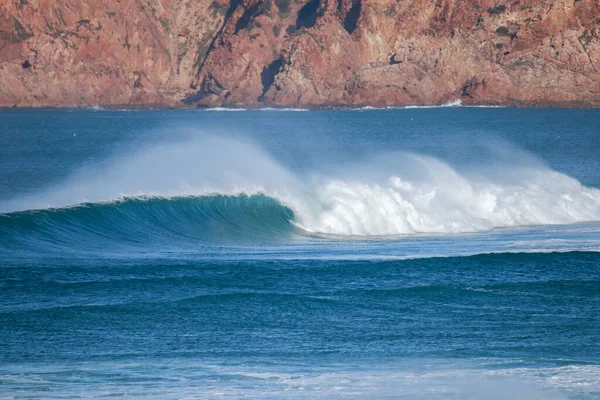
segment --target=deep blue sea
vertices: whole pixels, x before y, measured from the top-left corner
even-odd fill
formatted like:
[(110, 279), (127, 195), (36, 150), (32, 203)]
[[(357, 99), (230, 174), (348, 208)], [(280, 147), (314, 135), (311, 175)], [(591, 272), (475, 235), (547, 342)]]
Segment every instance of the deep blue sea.
[(263, 399), (309, 398), (478, 399), (600, 399), (600, 110), (575, 110), (445, 107), (429, 108), (309, 111), (297, 110), (0, 110), (0, 398), (142, 398), (171, 399), (240, 398)]

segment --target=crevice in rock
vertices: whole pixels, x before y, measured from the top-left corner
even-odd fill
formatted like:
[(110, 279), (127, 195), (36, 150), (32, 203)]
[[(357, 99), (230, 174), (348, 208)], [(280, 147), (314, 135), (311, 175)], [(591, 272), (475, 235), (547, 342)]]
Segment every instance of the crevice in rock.
[(210, 95), (220, 95), (224, 91), (224, 87), (209, 73), (202, 82), (200, 86), (200, 89), (197, 93), (182, 100), (184, 104), (190, 105), (201, 100)]
[(282, 56), (279, 57), (268, 65), (269, 66), (264, 67), (261, 73), (261, 82), (263, 87), (263, 91), (261, 95), (256, 99), (260, 102), (262, 102), (266, 93), (273, 84), (275, 80), (276, 75), (280, 72), (282, 67), (284, 63), (284, 60)]
[(487, 12), (491, 15), (497, 15), (501, 14), (505, 12), (507, 8), (505, 5), (498, 5), (496, 6), (488, 9)]
[(361, 14), (362, 2), (361, 0), (354, 0), (352, 6), (346, 15), (344, 22), (344, 27), (349, 34), (352, 34), (356, 29), (358, 25), (359, 19)]
[[(198, 67), (195, 80), (199, 78), (204, 67), (205, 63), (208, 58), (210, 53), (214, 50), (216, 41), (220, 38), (222, 38), (224, 28), (231, 17), (241, 2), (241, 0), (231, 0), (230, 5), (225, 15), (221, 26), (210, 42), (209, 46), (205, 52), (199, 51), (197, 63)], [(203, 92), (203, 88), (208, 77), (206, 77), (202, 83), (199, 91), (192, 95), (187, 97), (182, 100), (183, 103), (189, 105), (201, 100), (207, 95)], [(196, 86), (193, 81), (189, 87), (196, 90)], [(202, 60), (200, 62), (200, 57), (204, 56)]]
[(224, 25), (235, 11), (241, 2), (241, 0), (231, 0), (230, 6), (227, 11), (224, 18), (223, 25)]
[(481, 85), (485, 90), (486, 84), (485, 80), (480, 81), (478, 78), (474, 77), (464, 82), (461, 92), (461, 97), (467, 97), (473, 99)]
[(461, 96), (464, 97), (466, 97), (473, 98), (473, 97), (470, 92), (471, 87), (473, 86), (473, 82), (472, 79), (470, 79), (463, 84)]
[(299, 29), (303, 27), (310, 28), (314, 26), (319, 15), (318, 11), (320, 4), (320, 0), (309, 0), (298, 12), (296, 22), (296, 28)]
[(20, 23), (20, 21), (13, 17), (13, 24), (14, 32), (12, 36), (12, 42), (15, 43), (19, 43), (24, 41), (34, 36), (32, 32), (31, 31), (27, 31), (24, 26)]
[[(241, 3), (241, 0), (231, 0), (230, 5), (224, 17), (221, 27), (211, 42), (206, 53), (205, 59), (207, 58), (209, 53), (214, 50), (215, 44), (218, 38), (222, 38), (223, 31), (229, 20), (238, 7)], [(203, 66), (203, 62), (199, 69), (199, 72)]]
[(258, 12), (262, 4), (262, 1), (260, 1), (255, 4), (245, 10), (245, 11), (236, 24), (234, 34), (236, 34), (241, 30), (247, 27), (252, 19)]

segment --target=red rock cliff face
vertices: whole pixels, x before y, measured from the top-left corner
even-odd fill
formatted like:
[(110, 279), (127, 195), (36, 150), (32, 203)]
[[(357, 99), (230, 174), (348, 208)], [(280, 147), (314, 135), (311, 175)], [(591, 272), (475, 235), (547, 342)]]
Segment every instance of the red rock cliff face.
[(63, 106), (145, 104), (177, 105), (190, 91), (190, 83), (213, 37), (220, 27), (223, 17), (210, 7), (210, 0), (0, 0), (0, 105), (39, 106)]
[(433, 104), (459, 99), (468, 104), (542, 105), (600, 105), (600, 3), (596, 0), (499, 1), (449, 0), (125, 0), (0, 0), (0, 105), (36, 106), (125, 105), (159, 104), (163, 105), (242, 106), (329, 106)]

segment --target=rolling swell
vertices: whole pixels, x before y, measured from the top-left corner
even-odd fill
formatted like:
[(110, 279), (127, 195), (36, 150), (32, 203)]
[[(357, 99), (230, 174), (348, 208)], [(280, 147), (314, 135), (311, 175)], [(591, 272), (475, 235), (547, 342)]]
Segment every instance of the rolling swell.
[(288, 237), (300, 231), (292, 224), (294, 213), (275, 199), (262, 195), (246, 196), (209, 195), (205, 196), (168, 198), (152, 197), (127, 198), (105, 203), (86, 203), (72, 207), (25, 211), (5, 214), (0, 214), (0, 246), (8, 249), (23, 246), (29, 247), (43, 245), (45, 249), (63, 250), (68, 247), (104, 248), (108, 245), (128, 246), (143, 243), (147, 245), (178, 241), (181, 245), (196, 246), (201, 243), (232, 240), (249, 242), (262, 240), (275, 241), (279, 238)]

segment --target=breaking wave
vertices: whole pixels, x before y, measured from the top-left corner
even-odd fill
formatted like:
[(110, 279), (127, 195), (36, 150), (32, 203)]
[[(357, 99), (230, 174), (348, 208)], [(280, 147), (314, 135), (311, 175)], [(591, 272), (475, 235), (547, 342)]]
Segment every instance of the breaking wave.
[(402, 152), (390, 153), (339, 167), (324, 167), (302, 173), (294, 173), (257, 145), (225, 138), (203, 137), (152, 146), (126, 154), (119, 154), (101, 164), (83, 169), (50, 190), (0, 203), (0, 229), (4, 235), (14, 234), (25, 227), (51, 231), (58, 223), (62, 228), (106, 229), (106, 234), (130, 232), (144, 226), (165, 235), (201, 236), (207, 232), (241, 232), (247, 235), (258, 235), (297, 232), (350, 236), (404, 235), (428, 233), (456, 233), (486, 231), (496, 228), (536, 225), (567, 224), (600, 220), (600, 190), (584, 186), (574, 179), (531, 160), (474, 167), (459, 167), (429, 156)]

